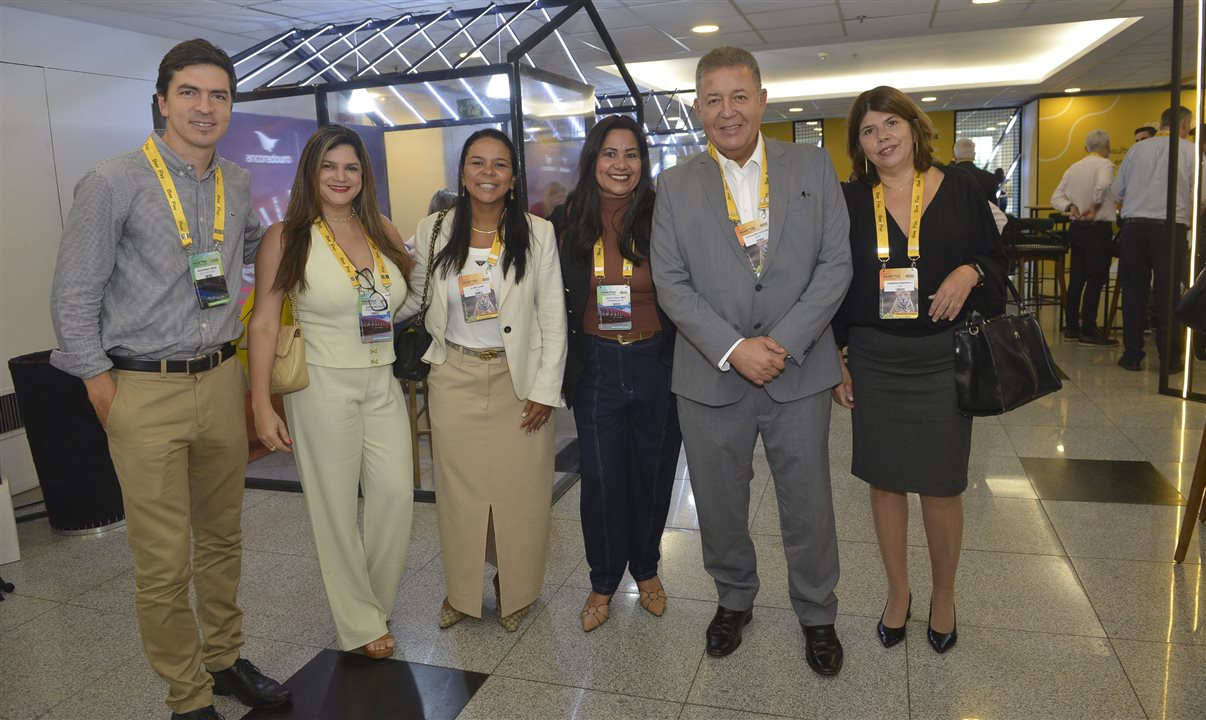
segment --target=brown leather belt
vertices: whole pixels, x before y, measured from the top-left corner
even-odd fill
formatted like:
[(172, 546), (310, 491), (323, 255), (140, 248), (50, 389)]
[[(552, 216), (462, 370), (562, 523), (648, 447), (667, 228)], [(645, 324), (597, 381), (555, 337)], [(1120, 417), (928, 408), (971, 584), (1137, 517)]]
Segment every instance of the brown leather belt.
[(625, 346), (656, 337), (658, 333), (657, 331), (648, 331), (650, 332), (632, 333), (622, 333), (611, 335), (601, 335), (594, 336), (600, 339), (614, 342)]
[(235, 346), (232, 342), (211, 353), (205, 354), (182, 360), (141, 360), (118, 356), (109, 355), (115, 369), (144, 372), (198, 374), (215, 368), (235, 354)]

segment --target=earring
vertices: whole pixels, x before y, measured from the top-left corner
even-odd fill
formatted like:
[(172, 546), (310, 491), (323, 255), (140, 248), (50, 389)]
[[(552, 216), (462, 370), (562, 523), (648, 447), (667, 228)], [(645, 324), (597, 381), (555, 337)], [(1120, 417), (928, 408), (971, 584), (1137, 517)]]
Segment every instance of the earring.
[(513, 190), (509, 188), (505, 196), (505, 203), (510, 204), (512, 200)]
[(867, 157), (864, 154), (864, 173), (865, 175), (869, 175), (869, 166)]

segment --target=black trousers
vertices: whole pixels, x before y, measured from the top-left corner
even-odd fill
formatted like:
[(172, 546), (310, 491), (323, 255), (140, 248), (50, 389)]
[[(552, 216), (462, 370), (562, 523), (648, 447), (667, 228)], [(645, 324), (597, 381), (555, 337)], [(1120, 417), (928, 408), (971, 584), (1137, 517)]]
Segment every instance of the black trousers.
[(572, 401), (580, 447), (581, 500), (580, 512), (592, 590), (607, 596), (616, 591), (627, 568), (634, 580), (641, 581), (657, 575), (660, 558), (660, 541), (665, 527), (682, 439), (674, 397), (670, 391), (671, 371), (658, 360), (663, 336), (627, 345), (590, 337), (584, 370)]
[[(1170, 243), (1166, 225), (1129, 220), (1124, 224), (1120, 236), (1120, 267), (1123, 273), (1123, 359), (1137, 361), (1145, 358), (1143, 333), (1148, 315), (1148, 289), (1154, 281), (1155, 306), (1152, 313), (1156, 320), (1157, 354), (1163, 354), (1165, 336), (1170, 332), (1171, 312), (1164, 302), (1170, 282), (1174, 288), (1174, 298), (1179, 298), (1188, 263), (1187, 229), (1181, 225), (1176, 226), (1175, 243)], [(1181, 334), (1175, 331), (1172, 340), (1173, 363), (1181, 353)], [(1174, 277), (1169, 277), (1170, 258), (1175, 261)]]
[(1110, 242), (1112, 235), (1111, 222), (1084, 222), (1074, 221), (1069, 231), (1069, 241), (1071, 250), (1070, 276), (1066, 309), (1066, 326), (1069, 331), (1087, 336), (1098, 332), (1097, 315), (1100, 304), (1101, 291), (1107, 281), (1111, 258)]

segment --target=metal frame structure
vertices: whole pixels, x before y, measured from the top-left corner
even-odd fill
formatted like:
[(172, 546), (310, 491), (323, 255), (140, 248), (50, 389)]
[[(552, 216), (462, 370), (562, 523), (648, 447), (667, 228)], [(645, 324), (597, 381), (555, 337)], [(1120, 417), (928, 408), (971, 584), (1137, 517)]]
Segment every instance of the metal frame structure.
[[(592, 0), (527, 0), (500, 5), (492, 3), (481, 8), (416, 14), (406, 13), (385, 20), (369, 19), (338, 25), (329, 24), (314, 28), (293, 28), (233, 56), (237, 77), (236, 101), (257, 101), (313, 95), (318, 125), (330, 124), (329, 94), (379, 87), (386, 88), (418, 121), (401, 126), (382, 116), (373, 121), (396, 130), (467, 124), (509, 123), (510, 134), (518, 152), (518, 188), (526, 188), (523, 103), (521, 76), (549, 78), (562, 85), (580, 89), (590, 86), (558, 29), (581, 12), (585, 12), (628, 89), (629, 109), (642, 121), (644, 110), (641, 96)], [(505, 116), (492, 114), (466, 79), (506, 74), (510, 92), (510, 113)], [(539, 69), (528, 54), (551, 36), (556, 39), (580, 83)], [(456, 79), (487, 114), (463, 119), (431, 84)], [(393, 86), (416, 85), (427, 90), (451, 117), (429, 121)], [(490, 63), (485, 54), (505, 42), (504, 35), (512, 42), (504, 61)], [(525, 17), (543, 22), (523, 39), (516, 32), (517, 21)], [(428, 46), (415, 60), (403, 52), (421, 44)], [(382, 65), (388, 61), (402, 69), (383, 71)], [(486, 64), (469, 66), (475, 60)], [(445, 52), (457, 52), (453, 59)]]

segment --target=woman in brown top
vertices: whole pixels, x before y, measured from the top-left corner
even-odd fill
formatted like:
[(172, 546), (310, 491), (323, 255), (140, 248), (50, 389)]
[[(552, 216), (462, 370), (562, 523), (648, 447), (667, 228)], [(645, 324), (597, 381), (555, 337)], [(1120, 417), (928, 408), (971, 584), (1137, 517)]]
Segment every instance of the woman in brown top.
[(644, 131), (627, 116), (610, 116), (590, 131), (580, 156), (577, 186), (567, 202), (566, 223), (561, 240), (562, 275), (566, 286), (569, 338), (564, 386), (565, 400), (574, 411), (580, 447), (581, 517), (592, 588), (580, 616), (583, 630), (592, 631), (608, 619), (609, 604), (627, 569), (636, 582), (641, 606), (657, 617), (665, 611), (666, 595), (658, 577), (659, 547), (666, 520), (681, 441), (676, 408), (670, 389), (670, 360), (673, 354), (674, 327), (659, 309), (648, 263), (654, 192)]

